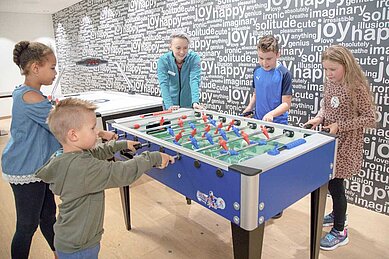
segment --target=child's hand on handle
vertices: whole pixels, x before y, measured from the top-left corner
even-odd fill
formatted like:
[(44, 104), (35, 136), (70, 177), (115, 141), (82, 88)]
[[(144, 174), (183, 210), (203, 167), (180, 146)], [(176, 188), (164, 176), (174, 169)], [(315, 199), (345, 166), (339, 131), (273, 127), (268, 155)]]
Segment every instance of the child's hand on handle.
[(253, 111), (245, 109), (242, 113), (242, 114), (239, 115), (241, 116), (251, 118), (253, 117)]
[(105, 140), (116, 140), (118, 139), (118, 135), (115, 133), (111, 131), (99, 131), (98, 136)]
[(269, 122), (273, 122), (274, 117), (273, 116), (270, 112), (268, 113), (264, 116), (262, 120), (265, 121)]
[(173, 164), (175, 161), (174, 157), (171, 156), (164, 153), (160, 153), (162, 158), (162, 160), (161, 165), (157, 166), (157, 168), (162, 169), (166, 168), (169, 164), (169, 163)]
[(174, 106), (170, 106), (168, 110), (170, 111), (174, 111), (179, 109), (181, 107), (178, 105), (172, 105)]
[(316, 117), (306, 122), (303, 126), (305, 128), (311, 129), (315, 129), (318, 125), (322, 123), (322, 118), (318, 117)]
[(323, 131), (324, 130), (329, 133), (332, 134), (337, 134), (339, 130), (339, 127), (337, 123), (335, 123), (337, 122), (333, 123), (327, 126), (323, 127)]
[(193, 109), (203, 110), (204, 108), (201, 104), (197, 103), (193, 103), (193, 107), (192, 105)]
[(136, 152), (136, 145), (140, 145), (140, 142), (136, 141), (127, 140), (127, 148), (133, 152)]

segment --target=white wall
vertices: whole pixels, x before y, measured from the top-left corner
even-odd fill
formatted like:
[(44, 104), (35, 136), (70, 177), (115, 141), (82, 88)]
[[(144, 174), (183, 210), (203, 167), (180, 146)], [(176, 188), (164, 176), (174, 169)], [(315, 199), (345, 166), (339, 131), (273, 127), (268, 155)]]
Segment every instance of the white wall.
[[(24, 82), (24, 77), (20, 75), (20, 71), (14, 62), (12, 53), (15, 44), (22, 40), (38, 41), (50, 46), (55, 52), (55, 44), (52, 18), (50, 14), (35, 14), (13, 13), (0, 12), (0, 90), (0, 94), (7, 92), (12, 92), (15, 86)], [(12, 98), (0, 98), (0, 117), (11, 116)], [(42, 90), (45, 94), (49, 94), (51, 91), (51, 86), (43, 86)]]

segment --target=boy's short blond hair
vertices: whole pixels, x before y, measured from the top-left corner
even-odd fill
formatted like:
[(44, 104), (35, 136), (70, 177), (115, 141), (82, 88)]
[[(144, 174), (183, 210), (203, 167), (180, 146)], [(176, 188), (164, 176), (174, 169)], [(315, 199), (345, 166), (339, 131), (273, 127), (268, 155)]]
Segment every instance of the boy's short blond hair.
[(67, 98), (58, 102), (55, 107), (51, 111), (47, 119), (48, 126), (53, 134), (61, 144), (66, 143), (66, 138), (67, 134), (70, 129), (81, 129), (86, 118), (86, 113), (87, 115), (89, 111), (94, 113), (97, 108), (96, 105), (89, 101), (83, 100), (76, 98)]
[(275, 53), (278, 53), (280, 48), (279, 49), (278, 39), (272, 35), (268, 35), (261, 37), (257, 45), (257, 50), (260, 51), (265, 52), (269, 52), (271, 51)]

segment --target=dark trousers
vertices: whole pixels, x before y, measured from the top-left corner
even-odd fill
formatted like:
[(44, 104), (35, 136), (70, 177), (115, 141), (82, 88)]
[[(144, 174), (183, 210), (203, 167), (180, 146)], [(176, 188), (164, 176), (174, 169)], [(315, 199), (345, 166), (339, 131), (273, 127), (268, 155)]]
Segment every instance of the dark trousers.
[(22, 184), (11, 184), (15, 200), (17, 221), (15, 234), (14, 234), (11, 246), (11, 256), (15, 259), (27, 259), (28, 257), (33, 236), (39, 224), (41, 231), (48, 243), (51, 249), (55, 252), (54, 243), (54, 235), (53, 226), (56, 220), (55, 216), (56, 214), (56, 206), (53, 193), (48, 189), (48, 184), (41, 182), (34, 182), (36, 183)]
[(332, 211), (334, 218), (334, 228), (339, 231), (343, 231), (345, 223), (347, 206), (347, 202), (345, 194), (344, 179), (340, 178), (335, 178), (329, 181), (329, 183), (328, 188), (333, 200), (333, 211)]

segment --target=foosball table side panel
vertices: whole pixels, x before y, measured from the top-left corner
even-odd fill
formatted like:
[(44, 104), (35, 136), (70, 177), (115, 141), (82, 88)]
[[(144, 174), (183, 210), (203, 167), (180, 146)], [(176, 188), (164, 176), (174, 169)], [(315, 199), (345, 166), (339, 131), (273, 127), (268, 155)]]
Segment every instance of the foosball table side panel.
[(263, 217), (265, 221), (272, 217), (308, 194), (319, 188), (328, 182), (332, 177), (335, 164), (336, 142), (335, 140), (315, 149), (310, 151), (299, 156), (294, 159), (273, 168), (260, 174), (259, 186), (259, 198), (260, 208), (258, 217)]

